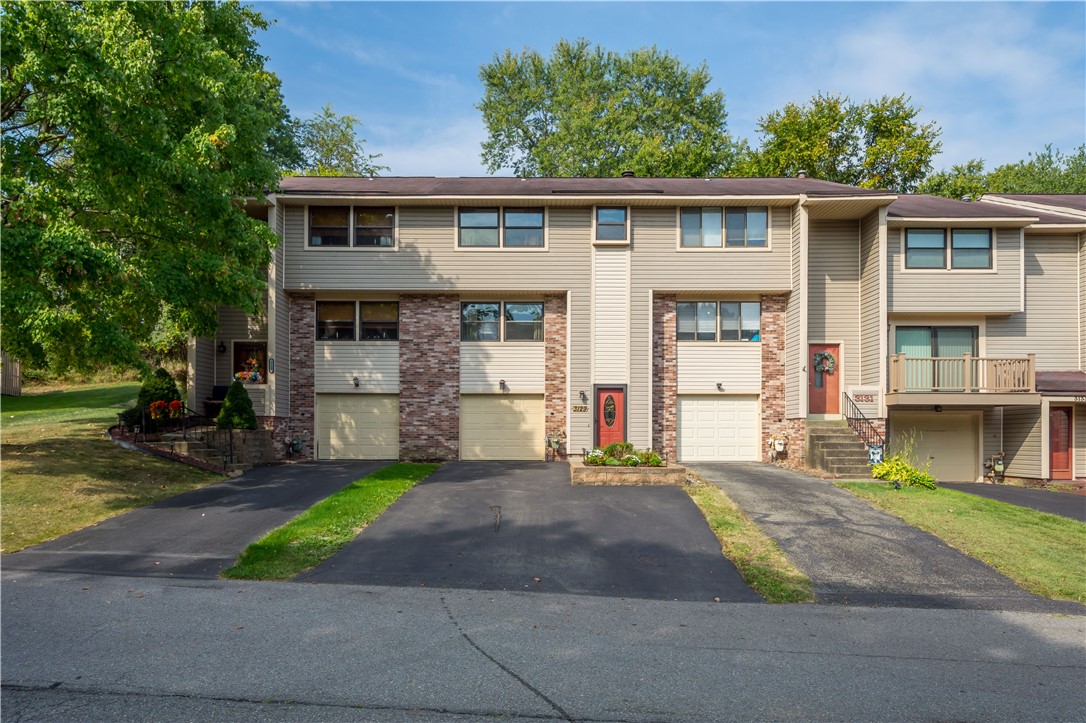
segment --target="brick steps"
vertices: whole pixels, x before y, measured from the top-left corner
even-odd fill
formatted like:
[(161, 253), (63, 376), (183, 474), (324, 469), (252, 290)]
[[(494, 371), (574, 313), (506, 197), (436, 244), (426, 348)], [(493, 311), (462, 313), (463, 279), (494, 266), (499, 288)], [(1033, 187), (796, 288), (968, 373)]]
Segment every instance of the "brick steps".
[(845, 477), (866, 479), (871, 477), (867, 448), (852, 429), (843, 421), (809, 421), (807, 425), (807, 437), (806, 460), (808, 465), (825, 471), (837, 477)]

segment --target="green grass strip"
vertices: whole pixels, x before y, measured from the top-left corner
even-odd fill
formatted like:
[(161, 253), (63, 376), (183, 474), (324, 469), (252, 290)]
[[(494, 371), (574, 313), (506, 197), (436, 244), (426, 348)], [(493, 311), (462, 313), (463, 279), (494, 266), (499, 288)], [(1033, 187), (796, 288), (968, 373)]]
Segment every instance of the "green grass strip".
[(929, 490), (909, 487), (896, 491), (886, 484), (849, 482), (838, 485), (875, 506), (942, 539), (948, 544), (994, 568), (1028, 591), (1050, 598), (1086, 603), (1086, 523), (948, 489)]
[(714, 486), (705, 484), (685, 484), (684, 489), (699, 508), (719, 541), (724, 555), (734, 564), (746, 583), (770, 603), (797, 603), (815, 601), (811, 580), (789, 561), (774, 541), (762, 532), (723, 491)]
[(438, 464), (397, 463), (379, 470), (355, 482), (333, 495), (319, 502), (286, 524), (278, 528), (246, 548), (233, 566), (222, 571), (221, 576), (234, 579), (258, 579), (281, 580), (290, 579), (316, 566), (336, 553), (383, 513), (397, 499), (438, 468)]

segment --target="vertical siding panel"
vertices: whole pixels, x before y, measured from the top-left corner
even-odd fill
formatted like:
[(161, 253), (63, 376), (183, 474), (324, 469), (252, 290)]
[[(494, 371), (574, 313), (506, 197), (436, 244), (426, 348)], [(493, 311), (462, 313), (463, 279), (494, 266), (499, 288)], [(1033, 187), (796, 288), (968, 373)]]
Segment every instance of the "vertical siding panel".
[(880, 365), (884, 363), (880, 356), (880, 340), (884, 321), (881, 317), (880, 306), (880, 289), (879, 236), (880, 214), (876, 211), (862, 219), (860, 226), (859, 291), (860, 317), (860, 384), (870, 386), (878, 385), (880, 376)]
[(860, 380), (859, 325), (857, 302), (859, 293), (858, 254), (859, 227), (855, 221), (835, 222), (815, 222), (811, 223), (809, 234), (808, 273), (808, 341), (813, 343), (825, 341), (832, 342), (841, 341), (843, 345), (841, 352), (843, 392), (851, 385), (858, 385)]
[(1074, 406), (1073, 417), (1073, 422), (1075, 434), (1073, 455), (1074, 461), (1074, 476), (1077, 478), (1086, 478), (1086, 404), (1078, 404)]
[(1006, 475), (1014, 477), (1037, 478), (1041, 477), (1042, 434), (1041, 406), (1034, 407), (1005, 407), (1003, 427), (1004, 450), (1007, 456), (1006, 467)]
[(594, 250), (593, 307), (593, 333), (594, 375), (596, 384), (625, 384), (629, 382), (627, 371), (630, 342), (629, 278), (628, 249), (601, 247)]
[(1076, 263), (1077, 241), (1073, 236), (1027, 236), (1025, 253), (1026, 287), (1026, 312), (1014, 314), (1009, 317), (994, 317), (989, 319), (986, 326), (986, 353), (990, 356), (1022, 356), (1028, 352), (1035, 353), (1038, 370), (1072, 370), (1078, 368), (1078, 353), (1074, 344), (1069, 343), (1069, 332), (1078, 326), (1078, 312), (1071, 300), (1075, 297), (1078, 283)]
[(805, 356), (805, 352), (801, 331), (801, 321), (805, 280), (802, 279), (802, 213), (797, 209), (793, 209), (791, 231), (791, 291), (786, 308), (785, 354), (786, 362), (786, 417), (791, 418), (801, 417), (802, 404), (800, 395), (807, 390), (802, 369)]
[(907, 313), (939, 312), (951, 307), (960, 312), (1003, 313), (1016, 313), (1020, 309), (1021, 235), (1020, 229), (993, 229), (997, 272), (993, 273), (942, 271), (902, 270), (902, 229), (889, 230), (887, 259), (888, 269), (888, 312)]

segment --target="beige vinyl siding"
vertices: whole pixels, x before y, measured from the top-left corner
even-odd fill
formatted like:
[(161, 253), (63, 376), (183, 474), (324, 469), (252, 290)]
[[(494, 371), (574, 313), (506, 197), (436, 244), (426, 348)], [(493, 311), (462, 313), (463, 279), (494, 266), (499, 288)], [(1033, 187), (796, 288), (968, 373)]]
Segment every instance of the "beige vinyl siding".
[(990, 317), (986, 326), (986, 355), (991, 356), (1023, 356), (1027, 353), (1036, 353), (1037, 368), (1041, 370), (1074, 370), (1079, 363), (1075, 331), (1078, 327), (1078, 312), (1073, 302), (1077, 292), (1078, 274), (1076, 261), (1077, 239), (1073, 236), (1027, 236), (1025, 250), (1026, 291), (1025, 312), (1005, 317)]
[(786, 307), (785, 353), (786, 399), (786, 416), (791, 419), (803, 416), (803, 396), (806, 392), (805, 375), (803, 369), (806, 353), (802, 335), (802, 319), (804, 312), (806, 282), (802, 277), (802, 265), (803, 253), (802, 242), (804, 215), (801, 211), (795, 210), (792, 215), (790, 268), (791, 274), (791, 292)]
[(808, 342), (842, 343), (839, 363), (842, 382), (846, 388), (860, 383), (859, 356), (859, 315), (857, 305), (859, 290), (859, 227), (856, 221), (833, 222), (811, 221), (809, 230), (808, 273)]
[(233, 341), (267, 341), (267, 322), (264, 316), (252, 317), (236, 309), (225, 307), (219, 307), (219, 327), (217, 339), (224, 342), (227, 349), (225, 353), (217, 356), (217, 360), (214, 385), (229, 385), (233, 380)]
[(541, 394), (545, 392), (545, 346), (541, 343), (479, 343), (462, 343), (460, 347), (460, 389), (463, 394), (497, 394), (501, 392), (500, 381), (504, 379), (510, 394)]
[(270, 292), (275, 296), (274, 311), (274, 338), (269, 346), (269, 356), (274, 360), (275, 372), (269, 376), (273, 383), (274, 395), (274, 414), (278, 416), (289, 416), (289, 410), (290, 367), (289, 338), (289, 298), (279, 287)]
[(1074, 437), (1073, 452), (1074, 474), (1076, 478), (1086, 478), (1086, 404), (1078, 404), (1074, 406), (1072, 422), (1074, 426)]
[[(314, 352), (314, 383), (316, 392), (344, 394), (359, 393), (399, 393), (399, 344), (391, 342), (356, 342), (344, 341), (338, 342), (316, 341)], [(353, 378), (358, 377), (360, 386), (354, 387)]]
[(1079, 322), (1079, 369), (1086, 371), (1086, 234), (1078, 234), (1078, 265), (1079, 269), (1078, 276)]
[(983, 409), (982, 424), (982, 461), (986, 461), (1003, 449), (1002, 428), (1004, 421), (1004, 409), (1000, 406)]
[(1003, 425), (1003, 448), (1006, 455), (1005, 474), (1012, 477), (1041, 478), (1043, 446), (1042, 433), (1041, 406), (1033, 407), (1005, 407)]
[[(759, 393), (761, 385), (761, 343), (713, 343), (679, 342), (677, 352), (677, 394), (691, 394), (722, 393), (734, 394), (747, 392)], [(716, 386), (719, 382), (723, 388), (723, 393)]]
[(215, 341), (207, 338), (196, 338), (191, 341), (189, 359), (187, 399), (186, 404), (194, 413), (204, 414), (204, 400), (210, 398), (213, 390), (215, 363)]
[[(398, 249), (306, 248), (304, 206), (287, 206), (286, 211), (286, 288), (296, 290), (436, 291), (441, 290), (504, 291), (514, 290), (559, 291), (571, 288), (587, 288), (591, 245), (585, 242), (591, 225), (590, 208), (552, 208), (547, 211), (547, 249), (458, 249), (454, 207), (398, 207)], [(571, 223), (583, 229), (583, 234), (568, 233)]]
[(892, 313), (914, 313), (943, 312), (949, 309), (962, 313), (1012, 313), (1021, 310), (1021, 231), (1017, 229), (993, 229), (994, 236), (996, 272), (940, 270), (902, 270), (902, 242), (904, 229), (890, 229), (888, 237), (887, 249), (888, 279), (888, 311)]
[(882, 318), (880, 306), (880, 282), (882, 266), (880, 262), (880, 214), (877, 210), (860, 221), (859, 285), (860, 384), (875, 387), (880, 385), (880, 369), (883, 364), (881, 342), (885, 324)]
[[(566, 273), (577, 272), (577, 277), (570, 276), (567, 311), (569, 388), (568, 403), (572, 405), (582, 405), (579, 392), (583, 390), (590, 398), (592, 393), (591, 364), (591, 322), (590, 255), (591, 213), (589, 209), (551, 209), (548, 215), (548, 243), (551, 248), (583, 248), (584, 260), (577, 269), (568, 269)], [(568, 449), (577, 451), (593, 446), (591, 412), (570, 412)]]
[(593, 293), (592, 320), (593, 380), (596, 384), (617, 385), (628, 383), (630, 336), (630, 265), (629, 252), (626, 247), (601, 247), (595, 249), (593, 255)]

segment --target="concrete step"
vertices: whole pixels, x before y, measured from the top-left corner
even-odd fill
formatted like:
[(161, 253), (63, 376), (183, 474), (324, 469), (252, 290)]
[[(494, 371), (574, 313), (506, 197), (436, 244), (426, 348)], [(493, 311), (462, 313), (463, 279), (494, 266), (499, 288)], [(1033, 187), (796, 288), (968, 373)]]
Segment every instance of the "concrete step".
[(866, 446), (854, 437), (853, 439), (831, 440), (833, 441), (819, 440), (816, 442), (822, 449), (827, 450), (856, 451), (866, 456)]

